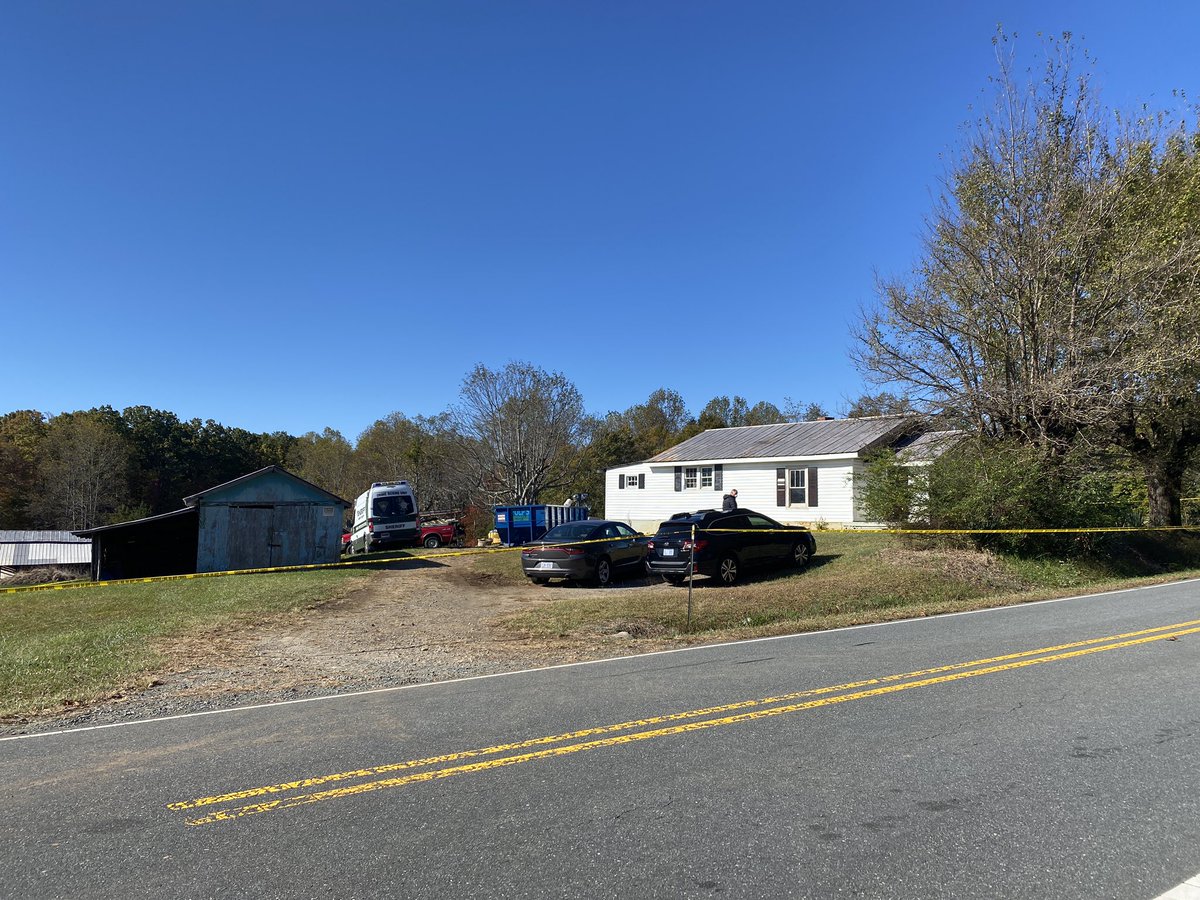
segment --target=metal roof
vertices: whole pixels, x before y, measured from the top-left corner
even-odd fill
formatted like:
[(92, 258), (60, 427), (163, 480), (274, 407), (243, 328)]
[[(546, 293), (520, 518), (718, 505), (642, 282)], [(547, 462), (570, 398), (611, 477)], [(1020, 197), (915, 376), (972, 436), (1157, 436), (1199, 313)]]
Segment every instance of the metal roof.
[(922, 463), (934, 461), (966, 437), (966, 432), (958, 430), (948, 430), (923, 433), (915, 436), (908, 442), (897, 448), (897, 456), (903, 463)]
[(63, 531), (0, 531), (0, 566), (41, 566), (91, 564), (91, 541)]
[(887, 416), (710, 429), (658, 454), (646, 461), (652, 463), (758, 458), (780, 458), (793, 459), (823, 456), (857, 454), (890, 442), (909, 428), (913, 420), (902, 416)]
[(261, 477), (272, 472), (277, 473), (309, 487), (346, 507), (352, 507), (352, 503), (296, 475), (277, 465), (270, 465), (238, 477), (183, 498), (186, 507), (194, 507), (203, 501), (207, 495), (215, 493), (241, 483)]
[(135, 526), (139, 526), (148, 523), (188, 514), (198, 515), (199, 511), (193, 507), (182, 509), (134, 520), (72, 532), (77, 535), (87, 535)]

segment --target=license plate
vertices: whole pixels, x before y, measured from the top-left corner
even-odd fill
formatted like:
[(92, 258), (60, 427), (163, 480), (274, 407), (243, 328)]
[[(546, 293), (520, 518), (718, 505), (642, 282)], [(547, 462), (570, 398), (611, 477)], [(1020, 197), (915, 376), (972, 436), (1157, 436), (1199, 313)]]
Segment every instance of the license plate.
[(538, 569), (551, 569), (555, 568), (555, 564), (552, 562), (544, 561), (538, 563), (536, 567)]
[(662, 551), (662, 555), (665, 557), (671, 557), (676, 555), (675, 549), (671, 548), (664, 548)]

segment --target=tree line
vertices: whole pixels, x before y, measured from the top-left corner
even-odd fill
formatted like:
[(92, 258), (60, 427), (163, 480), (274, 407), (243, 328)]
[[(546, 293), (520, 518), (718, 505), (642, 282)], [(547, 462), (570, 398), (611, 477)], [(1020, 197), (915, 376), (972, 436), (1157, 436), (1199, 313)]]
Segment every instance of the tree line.
[[(558, 503), (585, 493), (594, 509), (602, 510), (604, 469), (645, 459), (707, 428), (815, 419), (827, 413), (818, 405), (786, 400), (783, 409), (766, 401), (751, 405), (744, 397), (715, 397), (693, 416), (677, 391), (662, 387), (623, 412), (588, 415), (580, 392), (564, 375), (516, 360), (496, 370), (479, 364), (463, 379), (458, 402), (438, 416), (409, 416), (397, 410), (379, 419), (352, 440), (331, 427), (297, 436), (283, 432), (257, 433), (201, 419), (182, 420), (171, 412), (138, 405), (119, 412), (109, 406), (54, 415), (25, 409), (0, 415), (0, 529), (84, 529), (180, 509), (184, 497), (274, 463), (349, 501), (373, 481), (404, 478), (413, 484), (424, 510), (457, 513), (498, 504)], [(861, 398), (849, 407), (853, 415), (889, 410), (901, 401), (885, 393)]]
[[(972, 436), (948, 457), (942, 482), (911, 491), (911, 470), (888, 469), (877, 481), (880, 513), (901, 521), (938, 515), (963, 527), (1008, 522), (1015, 527), (1144, 518), (1154, 525), (1179, 525), (1200, 452), (1200, 111), (1193, 105), (1181, 113), (1143, 108), (1133, 116), (1105, 107), (1070, 34), (1043, 40), (1039, 66), (1020, 72), (1012, 35), (996, 35), (998, 68), (987, 103), (965, 129), (931, 210), (912, 272), (879, 279), (877, 301), (863, 308), (853, 329), (855, 363), (878, 392), (850, 403), (845, 416), (907, 413)], [(401, 477), (413, 482), (425, 508), (454, 511), (500, 503), (559, 502), (583, 492), (602, 510), (604, 469), (643, 460), (705, 429), (820, 418), (821, 407), (787, 399), (783, 406), (726, 396), (714, 398), (693, 416), (677, 391), (664, 387), (624, 411), (590, 416), (577, 389), (564, 375), (514, 361), (496, 371), (479, 364), (464, 378), (457, 404), (433, 417), (387, 414), (352, 440), (332, 429), (304, 434), (256, 434), (145, 407), (96, 409), (51, 416), (27, 410), (0, 416), (0, 528), (78, 528), (176, 509), (182, 496), (275, 462), (348, 499), (372, 481)]]

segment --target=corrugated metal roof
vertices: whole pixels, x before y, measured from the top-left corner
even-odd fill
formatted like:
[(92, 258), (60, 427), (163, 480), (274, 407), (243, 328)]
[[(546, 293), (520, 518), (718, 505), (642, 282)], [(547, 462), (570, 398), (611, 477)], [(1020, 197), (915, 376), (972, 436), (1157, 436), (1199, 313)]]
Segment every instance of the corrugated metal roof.
[(916, 436), (910, 441), (901, 447), (897, 447), (897, 454), (901, 461), (908, 463), (932, 462), (966, 437), (966, 432), (958, 430), (950, 430), (924, 433)]
[(751, 458), (799, 458), (860, 453), (893, 440), (908, 427), (912, 420), (907, 417), (888, 416), (710, 429), (660, 453), (646, 462), (654, 463)]
[(0, 566), (43, 566), (91, 564), (91, 541), (74, 536), (71, 532), (55, 531), (0, 531)]

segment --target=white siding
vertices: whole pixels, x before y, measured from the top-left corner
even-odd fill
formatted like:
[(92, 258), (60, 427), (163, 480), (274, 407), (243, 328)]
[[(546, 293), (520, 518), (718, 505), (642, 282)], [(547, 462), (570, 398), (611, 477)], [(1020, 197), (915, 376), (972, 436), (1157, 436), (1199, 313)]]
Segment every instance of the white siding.
[[(862, 467), (859, 460), (820, 461), (796, 460), (788, 463), (725, 463), (723, 467), (723, 486), (721, 490), (699, 488), (675, 491), (675, 465), (636, 464), (608, 470), (606, 474), (605, 517), (622, 521), (643, 532), (650, 532), (674, 513), (720, 507), (723, 495), (731, 489), (737, 488), (739, 506), (755, 510), (785, 523), (857, 524), (860, 520), (853, 488), (853, 473)], [(776, 468), (818, 468), (818, 506), (778, 507), (776, 499)], [(638, 474), (645, 474), (645, 489), (635, 487)], [(627, 487), (619, 489), (620, 475), (626, 475)], [(634, 486), (627, 486), (631, 475)]]

